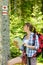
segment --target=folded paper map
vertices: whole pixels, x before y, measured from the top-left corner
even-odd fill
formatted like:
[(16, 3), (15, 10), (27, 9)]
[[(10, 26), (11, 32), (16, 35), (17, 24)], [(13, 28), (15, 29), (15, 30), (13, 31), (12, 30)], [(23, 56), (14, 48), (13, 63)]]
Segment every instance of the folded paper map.
[(14, 42), (16, 42), (16, 45), (20, 48), (22, 46), (23, 42), (24, 41), (20, 39), (22, 38), (17, 37), (15, 39), (14, 37)]

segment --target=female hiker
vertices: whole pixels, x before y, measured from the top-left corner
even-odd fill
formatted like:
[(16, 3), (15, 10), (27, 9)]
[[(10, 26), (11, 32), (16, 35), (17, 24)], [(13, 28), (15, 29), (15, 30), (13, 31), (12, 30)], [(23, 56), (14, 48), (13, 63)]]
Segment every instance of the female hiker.
[[(24, 28), (24, 32), (28, 33), (27, 34), (24, 38), (23, 41), (24, 45), (26, 48), (27, 60), (27, 65), (36, 65), (37, 61), (36, 60), (36, 56), (35, 55), (37, 51), (35, 51), (39, 48), (39, 44), (38, 37), (36, 34), (35, 37), (36, 35), (35, 40), (35, 44), (33, 41), (33, 37), (35, 33), (34, 32), (36, 31), (32, 32), (33, 28), (31, 24), (29, 23), (25, 23), (23, 30)], [(23, 46), (22, 45), (21, 50), (23, 50)], [(33, 45), (33, 43), (34, 43), (34, 44)]]
[[(34, 32), (32, 32), (33, 30), (33, 26), (29, 23), (25, 23), (24, 27), (23, 28), (24, 32), (26, 32), (26, 34), (23, 39), (23, 46), (20, 47), (20, 51), (21, 49), (23, 52), (24, 48), (25, 47), (26, 47), (25, 50), (26, 50), (27, 60), (27, 65), (36, 65), (37, 61), (36, 60), (36, 56), (35, 55), (37, 51), (36, 51), (39, 47), (39, 43), (37, 34), (35, 38), (35, 43), (33, 45), (33, 40)], [(21, 57), (17, 57), (8, 62), (8, 65), (11, 65), (21, 62), (22, 62), (22, 55)], [(24, 61), (24, 60), (23, 59), (23, 61)], [(11, 63), (12, 63), (13, 64), (11, 64)]]

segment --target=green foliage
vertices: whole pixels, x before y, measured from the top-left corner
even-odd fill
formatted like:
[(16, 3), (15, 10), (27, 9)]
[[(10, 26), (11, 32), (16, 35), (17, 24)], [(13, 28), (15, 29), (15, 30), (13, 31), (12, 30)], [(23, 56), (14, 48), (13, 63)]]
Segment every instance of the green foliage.
[(42, 54), (37, 58), (38, 62), (42, 62), (43, 64), (43, 61)]
[(20, 17), (16, 17), (13, 15), (11, 15), (10, 20), (10, 36), (12, 37), (21, 36), (19, 37), (23, 36), (22, 33), (23, 35), (22, 31), (23, 33), (22, 29), (24, 22), (22, 22)]
[(18, 37), (23, 38), (24, 32), (23, 33), (22, 29), (24, 22), (22, 22), (20, 17), (17, 17), (13, 15), (11, 15), (10, 18), (10, 46), (11, 56), (12, 58), (16, 57), (20, 55), (20, 51), (14, 46), (13, 45), (14, 38), (18, 36)]
[[(24, 34), (25, 34), (23, 30), (23, 26), (25, 22), (26, 22), (28, 21), (29, 22), (35, 26), (37, 31), (41, 33), (42, 33), (41, 30), (42, 26), (43, 28), (42, 15), (39, 15), (41, 16), (37, 18), (37, 19), (33, 17), (31, 17), (27, 18), (27, 21), (26, 19), (24, 23), (23, 19), (22, 21), (21, 18), (13, 15), (11, 15), (10, 18), (10, 40), (11, 52), (11, 56), (14, 57), (19, 56), (17, 55), (21, 52), (17, 51), (19, 52), (15, 52), (18, 50), (13, 46), (12, 47), (13, 43), (14, 40), (13, 39), (18, 36), (18, 37), (23, 38)], [(36, 23), (35, 24), (35, 22), (36, 22)], [(15, 51), (15, 49), (16, 49), (16, 50)], [(16, 53), (17, 53), (17, 54), (16, 55)]]
[[(23, 26), (25, 22), (29, 22), (37, 29), (35, 30), (41, 33), (43, 33), (43, 29), (41, 32), (41, 28), (43, 28), (43, 14), (42, 16), (43, 10), (43, 2), (42, 4), (43, 1), (41, 0), (10, 0), (10, 5), (8, 6), (12, 9), (10, 9), (10, 13), (9, 14), (11, 13), (10, 18), (10, 45), (11, 57), (15, 57), (20, 55), (20, 51), (14, 46), (13, 45), (13, 39), (18, 36), (21, 38), (23, 38), (24, 34), (25, 34), (23, 30)], [(42, 61), (43, 61), (42, 57), (41, 60), (40, 59), (40, 58), (39, 56), (38, 60), (41, 61)]]
[(19, 49), (14, 46), (11, 46), (10, 49), (11, 53), (11, 57), (14, 58), (18, 56), (20, 56), (21, 53), (20, 53)]

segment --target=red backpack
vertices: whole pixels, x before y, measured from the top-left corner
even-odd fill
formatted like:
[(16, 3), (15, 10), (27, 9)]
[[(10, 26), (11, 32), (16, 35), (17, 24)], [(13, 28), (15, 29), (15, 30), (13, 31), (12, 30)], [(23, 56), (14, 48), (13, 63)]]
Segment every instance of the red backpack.
[(42, 33), (39, 37), (39, 39), (40, 47), (43, 48), (43, 37)]
[[(37, 34), (38, 35), (39, 43), (39, 49), (37, 49), (37, 53), (36, 54), (35, 53), (33, 57), (36, 56), (36, 57), (40, 55), (43, 51), (42, 52), (43, 46), (43, 35), (41, 34)], [(33, 40), (35, 46), (35, 41), (36, 33), (35, 35), (34, 33)]]

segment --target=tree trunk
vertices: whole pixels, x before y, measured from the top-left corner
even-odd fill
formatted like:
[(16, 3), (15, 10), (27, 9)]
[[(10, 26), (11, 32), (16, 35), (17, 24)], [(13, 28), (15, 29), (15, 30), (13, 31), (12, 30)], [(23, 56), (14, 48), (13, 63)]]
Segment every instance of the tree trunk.
[(8, 1), (10, 0), (0, 0), (0, 65), (7, 65), (7, 62), (9, 58), (10, 54), (9, 47), (10, 49), (9, 40), (9, 23), (8, 10)]

